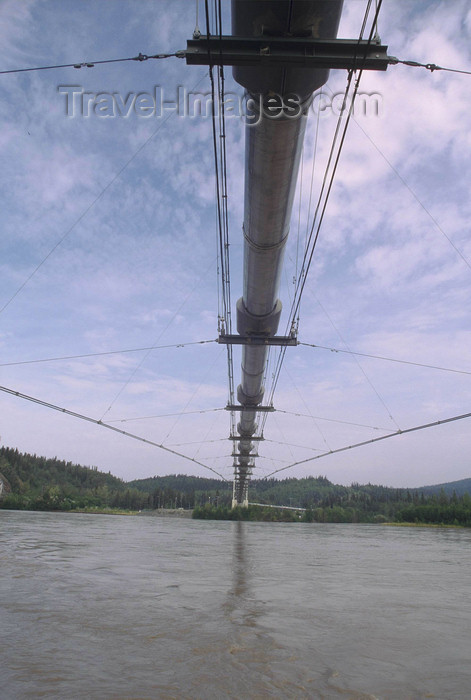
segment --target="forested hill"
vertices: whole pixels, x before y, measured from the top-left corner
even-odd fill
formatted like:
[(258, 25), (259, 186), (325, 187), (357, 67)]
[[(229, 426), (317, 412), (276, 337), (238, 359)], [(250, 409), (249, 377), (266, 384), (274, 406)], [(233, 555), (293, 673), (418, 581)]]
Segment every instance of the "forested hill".
[(109, 473), (100, 472), (96, 467), (85, 467), (58, 459), (20, 453), (16, 448), (0, 447), (0, 476), (6, 479), (9, 491), (0, 502), (1, 507), (47, 510), (52, 509), (69, 509), (101, 503), (103, 498), (125, 491), (125, 482)]
[(131, 481), (127, 483), (128, 487), (134, 488), (146, 493), (150, 493), (157, 489), (169, 488), (186, 493), (190, 493), (196, 491), (228, 491), (230, 486), (228, 483), (215, 478), (208, 478), (176, 474), (178, 475), (157, 476)]
[[(191, 509), (197, 506), (224, 508), (231, 507), (232, 483), (218, 479), (179, 475), (159, 476), (126, 482), (108, 473), (101, 472), (95, 467), (86, 467), (61, 460), (20, 453), (17, 449), (0, 447), (0, 479), (5, 485), (0, 494), (0, 507), (13, 509), (60, 510), (117, 508), (129, 510), (138, 510), (162, 508), (178, 508)], [(355, 483), (348, 487), (334, 484), (324, 476), (315, 477), (260, 480), (254, 479), (250, 485), (250, 502), (306, 508), (312, 510), (314, 519), (326, 522), (377, 522), (393, 520), (471, 524), (471, 478), (418, 489), (400, 489), (371, 484), (363, 485)]]
[(65, 510), (99, 508), (114, 508), (137, 510), (159, 508), (193, 508), (195, 503), (218, 502), (224, 500), (229, 502), (231, 494), (231, 484), (213, 479), (175, 475), (125, 482), (109, 473), (101, 472), (95, 467), (85, 467), (55, 458), (47, 458), (33, 454), (24, 454), (13, 448), (0, 447), (0, 480), (6, 485), (0, 491), (0, 508), (42, 510)]
[(86, 467), (61, 460), (56, 457), (50, 458), (20, 452), (16, 449), (5, 447), (0, 447), (0, 471), (8, 480), (13, 492), (19, 492), (30, 489), (35, 490), (61, 484), (77, 488), (97, 488), (105, 485), (109, 488), (119, 489), (124, 487), (124, 482), (110, 473), (98, 471), (97, 467)]
[(420, 488), (418, 491), (427, 495), (440, 494), (443, 490), (448, 496), (452, 496), (454, 492), (458, 496), (462, 496), (466, 493), (471, 494), (471, 478), (468, 478), (457, 481), (425, 486)]

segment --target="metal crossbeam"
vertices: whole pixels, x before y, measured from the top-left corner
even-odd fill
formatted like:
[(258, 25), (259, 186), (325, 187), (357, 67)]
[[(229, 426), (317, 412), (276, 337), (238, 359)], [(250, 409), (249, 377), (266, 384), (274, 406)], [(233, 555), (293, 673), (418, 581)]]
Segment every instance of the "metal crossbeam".
[(294, 336), (274, 336), (270, 337), (266, 336), (259, 336), (251, 335), (243, 336), (235, 334), (233, 335), (227, 334), (223, 334), (218, 337), (218, 344), (243, 345), (250, 345), (281, 346), (298, 346), (298, 339)]
[(272, 412), (276, 410), (273, 406), (259, 406), (261, 405), (256, 406), (244, 405), (245, 406), (239, 405), (232, 405), (230, 404), (225, 407), (225, 410), (230, 411), (238, 411), (253, 410), (257, 412)]
[(307, 38), (283, 38), (265, 37), (252, 38), (228, 36), (208, 37), (203, 35), (197, 39), (188, 40), (185, 56), (188, 65), (272, 66), (289, 65), (300, 67), (342, 69), (380, 70), (385, 71), (390, 63), (390, 58), (387, 54), (387, 46), (364, 40), (337, 39), (327, 40)]
[(227, 439), (231, 440), (240, 441), (248, 440), (246, 441), (264, 441), (264, 437), (257, 437), (255, 436), (247, 437), (239, 435), (236, 436), (232, 435)]

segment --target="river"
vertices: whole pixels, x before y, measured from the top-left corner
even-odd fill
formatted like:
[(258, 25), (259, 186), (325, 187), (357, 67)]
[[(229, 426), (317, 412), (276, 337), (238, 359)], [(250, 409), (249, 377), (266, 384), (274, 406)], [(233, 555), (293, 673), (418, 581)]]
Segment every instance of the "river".
[(397, 699), (434, 698), (452, 700), (471, 696), (471, 531), (367, 525), (215, 522), (170, 518), (0, 511), (0, 697), (4, 700), (35, 698), (122, 700), (167, 699), (213, 700), (254, 698)]

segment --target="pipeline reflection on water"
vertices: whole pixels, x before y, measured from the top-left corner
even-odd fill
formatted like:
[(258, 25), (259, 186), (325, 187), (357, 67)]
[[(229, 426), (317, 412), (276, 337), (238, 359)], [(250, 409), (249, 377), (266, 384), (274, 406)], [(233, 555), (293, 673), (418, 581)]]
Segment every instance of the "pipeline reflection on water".
[(239, 521), (233, 522), (232, 545), (232, 584), (223, 607), (228, 620), (233, 624), (254, 626), (257, 615), (256, 610), (256, 604), (251, 593), (251, 569), (247, 546), (247, 536), (246, 523)]
[(374, 697), (403, 698), (468, 698), (471, 678), (468, 656), (470, 619), (471, 531), (363, 526), (201, 521), (60, 513), (0, 512), (0, 596), (2, 632), (1, 698), (17, 698), (164, 698), (236, 700), (243, 698), (362, 700)]
[[(224, 612), (230, 624), (236, 628), (235, 632), (243, 637), (247, 645), (248, 637), (261, 634), (264, 639), (264, 646), (273, 644), (268, 635), (268, 630), (261, 630), (261, 617), (265, 614), (266, 603), (258, 598), (254, 591), (255, 583), (254, 576), (259, 575), (252, 560), (250, 549), (248, 523), (237, 521), (233, 523), (232, 544), (232, 584), (224, 604)], [(261, 646), (257, 641), (257, 655), (261, 650)]]
[(246, 535), (243, 522), (237, 521), (235, 524), (234, 532), (233, 555), (233, 594), (234, 598), (246, 598), (248, 590), (247, 577), (247, 554)]

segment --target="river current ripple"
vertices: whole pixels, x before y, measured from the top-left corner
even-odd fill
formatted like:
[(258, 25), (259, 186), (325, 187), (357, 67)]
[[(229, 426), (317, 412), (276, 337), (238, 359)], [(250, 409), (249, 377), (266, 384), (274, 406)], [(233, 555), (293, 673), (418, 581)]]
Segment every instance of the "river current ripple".
[(358, 525), (215, 522), (165, 518), (0, 511), (0, 697), (4, 700), (35, 698), (122, 700), (167, 699), (215, 700), (252, 698), (399, 699), (432, 698), (468, 700), (471, 695), (471, 531)]

